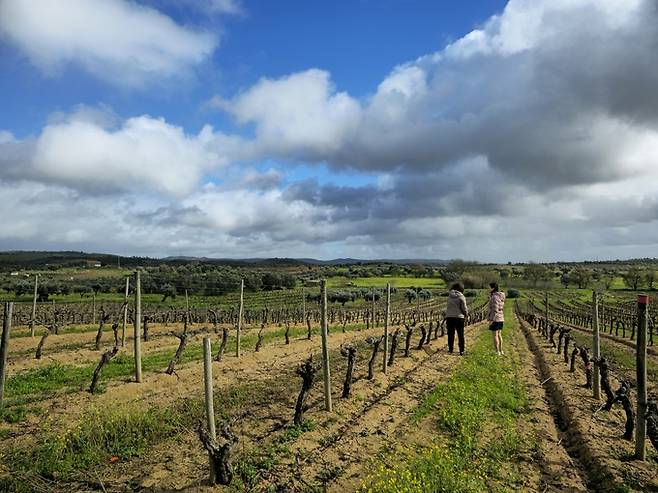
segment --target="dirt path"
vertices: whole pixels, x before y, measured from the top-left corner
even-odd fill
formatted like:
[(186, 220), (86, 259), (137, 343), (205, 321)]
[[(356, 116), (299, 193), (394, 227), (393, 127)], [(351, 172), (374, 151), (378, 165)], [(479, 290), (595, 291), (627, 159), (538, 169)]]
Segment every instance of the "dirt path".
[[(272, 463), (258, 472), (251, 491), (308, 491), (312, 489), (338, 491), (354, 491), (365, 472), (364, 465), (369, 458), (398, 439), (408, 425), (409, 414), (423, 398), (424, 394), (450, 375), (450, 370), (459, 360), (459, 356), (447, 354), (445, 337), (433, 341), (421, 351), (412, 350), (408, 359), (399, 352), (395, 364), (385, 375), (379, 371), (383, 352), (378, 355), (375, 377), (372, 381), (366, 379), (369, 351), (363, 347), (357, 363), (351, 398), (340, 399), (345, 368), (345, 360), (338, 358), (332, 363), (334, 411), (331, 415), (324, 411), (321, 374), (309, 397), (309, 408), (304, 419), (314, 424), (314, 428), (282, 446), (298, 389), (298, 383), (293, 370), (299, 360), (299, 350), (296, 359), (268, 357), (273, 366), (264, 366), (261, 372), (246, 370), (238, 377), (242, 382), (250, 379), (266, 381), (281, 395), (264, 403), (253, 402), (247, 406), (250, 414), (235, 428), (241, 439), (235, 461), (259, 457)], [(206, 457), (194, 433), (190, 432), (178, 437), (176, 448), (163, 443), (149, 454), (147, 460), (132, 461), (124, 466), (123, 471), (130, 471), (129, 477), (118, 478), (116, 474), (109, 474), (107, 483), (114, 486), (107, 491), (126, 491), (129, 482), (146, 491), (214, 491), (204, 485), (207, 472)], [(344, 334), (343, 341), (366, 338), (366, 331), (355, 334)], [(467, 328), (467, 338), (475, 338), (482, 326)], [(332, 347), (336, 348), (342, 341), (332, 340)], [(279, 374), (281, 379), (272, 379)]]
[[(52, 334), (46, 339), (42, 360), (37, 360), (34, 356), (38, 344), (44, 331), (40, 330), (34, 338), (24, 337), (10, 339), (8, 360), (10, 371), (15, 372), (39, 367), (52, 362), (79, 365), (97, 362), (102, 352), (111, 348), (114, 343), (114, 336), (110, 325), (106, 325), (103, 332), (100, 351), (95, 350), (96, 327), (84, 332)], [(184, 324), (149, 324), (149, 341), (142, 341), (142, 351), (146, 354), (150, 352), (165, 349), (175, 351), (179, 341), (171, 332), (182, 333)], [(189, 332), (203, 332), (216, 338), (221, 336), (221, 328), (219, 335), (215, 334), (211, 324), (196, 324), (189, 327)], [(133, 326), (128, 326), (126, 334), (126, 345), (122, 349), (128, 352), (133, 352)], [(259, 327), (244, 327), (242, 336), (252, 336), (258, 333)], [(280, 326), (271, 325), (264, 328), (263, 335), (267, 335), (284, 329)], [(300, 330), (301, 326), (291, 325), (291, 329)], [(231, 338), (235, 337), (234, 330), (231, 330)], [(119, 328), (119, 339), (121, 336), (121, 328)], [(318, 329), (314, 327), (316, 334)]]
[(521, 468), (525, 477), (524, 485), (531, 491), (546, 492), (566, 491), (571, 492), (588, 492), (586, 475), (581, 465), (571, 458), (565, 446), (563, 434), (556, 423), (552, 401), (541, 384), (544, 380), (539, 363), (533, 354), (524, 336), (513, 338), (511, 348), (519, 359), (521, 376), (526, 386), (531, 413), (531, 419), (520, 424), (520, 432), (531, 439), (535, 444), (529, 456), (523, 458), (524, 464)]
[[(323, 436), (318, 442), (320, 446), (315, 446), (311, 448), (303, 447), (297, 452), (306, 459), (295, 470), (295, 475), (302, 477), (315, 477), (327, 491), (335, 492), (352, 491), (357, 489), (361, 481), (369, 471), (363, 466), (378, 453), (395, 445), (403, 435), (410, 432), (410, 415), (436, 385), (447, 380), (460, 358), (456, 353), (450, 355), (445, 348), (428, 348), (414, 365), (405, 369), (404, 373), (393, 377), (387, 376), (385, 389), (367, 402), (351, 416), (332, 434)], [(483, 323), (467, 328), (465, 337), (469, 344), (473, 344), (482, 334)]]
[(631, 460), (635, 444), (620, 437), (623, 433), (624, 415), (617, 405), (609, 412), (597, 411), (600, 405), (592, 398), (590, 390), (583, 387), (584, 375), (579, 371), (572, 373), (564, 362), (563, 355), (558, 355), (549, 342), (545, 340), (531, 327), (522, 322), (521, 326), (531, 351), (535, 358), (535, 363), (542, 381), (546, 398), (553, 413), (559, 433), (561, 443), (573, 462), (575, 468), (581, 471), (589, 489), (593, 491), (658, 491), (657, 467), (654, 458), (641, 462)]
[[(18, 424), (16, 432), (20, 434), (28, 434), (37, 431), (44, 423), (44, 417), (49, 426), (55, 426), (60, 419), (70, 423), (74, 422), (84, 413), (93, 408), (113, 407), (138, 403), (142, 406), (156, 405), (161, 406), (191, 395), (202, 395), (201, 379), (203, 374), (202, 361), (198, 360), (179, 366), (175, 375), (167, 375), (163, 369), (155, 372), (144, 372), (142, 384), (135, 383), (130, 376), (126, 381), (116, 380), (107, 383), (107, 391), (101, 394), (92, 395), (85, 391), (58, 393), (52, 397), (41, 400), (37, 403), (42, 410), (41, 416), (28, 416), (27, 421)], [(282, 369), (297, 364), (311, 353), (320, 351), (320, 338), (315, 334), (311, 340), (304, 338), (291, 339), (291, 344), (287, 345), (282, 341), (272, 341), (258, 352), (244, 352), (241, 359), (237, 360), (233, 354), (226, 354), (220, 363), (214, 362), (214, 378), (216, 387), (221, 388), (240, 382), (246, 382), (261, 379)], [(368, 331), (333, 332), (329, 339), (330, 348), (336, 349), (342, 344), (348, 341), (365, 339), (367, 336), (381, 333), (382, 328), (375, 328)], [(203, 333), (189, 341), (188, 348), (201, 344)], [(160, 341), (154, 340), (151, 346), (146, 345), (147, 350), (153, 350)], [(175, 346), (171, 346), (171, 355), (175, 350)], [(100, 357), (96, 352), (95, 362)], [(221, 336), (213, 335), (216, 340)]]

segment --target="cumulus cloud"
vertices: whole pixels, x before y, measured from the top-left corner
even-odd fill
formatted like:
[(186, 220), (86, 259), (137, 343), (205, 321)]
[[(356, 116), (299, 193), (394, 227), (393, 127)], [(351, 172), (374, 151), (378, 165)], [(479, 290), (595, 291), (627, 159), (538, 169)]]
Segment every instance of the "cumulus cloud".
[[(24, 140), (0, 131), (0, 193), (8, 192), (4, 207), (17, 213), (13, 227), (0, 234), (0, 247), (11, 248), (35, 238), (46, 238), (49, 245), (75, 244), (98, 250), (98, 233), (92, 210), (115, 246), (102, 249), (155, 254), (185, 253), (210, 256), (419, 257), (470, 257), (486, 261), (645, 257), (658, 245), (658, 153), (658, 63), (658, 6), (651, 0), (511, 0), (502, 13), (443, 49), (395, 67), (367, 97), (359, 100), (334, 85), (328, 72), (314, 68), (276, 79), (264, 78), (236, 95), (213, 98), (210, 105), (225, 111), (247, 130), (230, 136), (207, 127), (193, 135), (163, 119), (144, 115), (124, 119), (105, 109), (80, 108), (73, 113), (54, 114), (39, 135)], [(292, 180), (297, 162), (327, 166), (330, 172), (306, 179)], [(345, 184), (353, 169), (370, 179), (364, 184)], [(69, 231), (56, 216), (69, 214)], [(134, 194), (132, 186), (161, 193)], [(110, 188), (114, 195), (96, 193)]]
[(0, 249), (24, 248), (38, 243), (40, 248), (59, 249), (80, 248), (95, 251), (122, 252), (132, 254), (167, 255), (181, 251), (197, 255), (236, 256), (290, 255), (292, 245), (297, 250), (335, 236), (334, 227), (319, 219), (312, 207), (305, 203), (284, 201), (279, 191), (226, 190), (214, 185), (206, 185), (183, 199), (127, 194), (109, 196), (82, 193), (60, 185), (29, 182), (10, 183), (0, 180), (0, 192), (3, 196), (2, 211), (12, 211), (12, 222), (0, 232)]
[[(629, 181), (619, 193), (607, 199), (600, 194), (612, 191), (612, 187), (577, 198), (536, 194), (525, 199), (523, 213), (505, 217), (461, 214), (439, 215), (410, 214), (369, 216), (368, 212), (393, 200), (404, 206), (404, 200), (389, 196), (378, 199), (376, 187), (330, 188), (312, 191), (319, 200), (290, 196), (278, 189), (262, 190), (230, 189), (208, 183), (181, 199), (145, 194), (88, 194), (58, 185), (29, 182), (0, 182), (4, 210), (12, 215), (12, 221), (0, 233), (0, 249), (40, 247), (53, 249), (70, 248), (133, 254), (164, 255), (183, 253), (191, 255), (223, 257), (278, 256), (307, 256), (325, 258), (343, 256), (374, 258), (424, 257), (439, 258), (460, 256), (488, 260), (546, 260), (643, 256), (649, 246), (658, 243), (658, 210), (655, 203), (624, 196), (624, 191), (642, 186), (657, 187), (658, 180), (648, 183), (637, 179)], [(644, 212), (640, 218), (633, 216), (640, 211)]]
[(215, 100), (214, 105), (228, 111), (241, 124), (255, 123), (256, 140), (253, 144), (256, 148), (251, 150), (252, 155), (270, 155), (315, 160), (334, 153), (347, 141), (356, 129), (360, 111), (359, 103), (345, 92), (336, 92), (327, 71), (312, 69), (275, 80), (264, 78), (255, 85), (229, 101)]
[(4, 130), (0, 130), (0, 145), (15, 142), (16, 140), (12, 133), (8, 131)]
[(243, 175), (239, 183), (239, 185), (246, 188), (262, 190), (274, 189), (280, 187), (284, 178), (281, 172), (273, 168), (270, 168), (262, 173), (255, 170), (247, 170)]
[[(215, 105), (231, 113), (238, 123), (255, 125), (254, 138), (240, 141), (241, 156), (274, 156), (292, 161), (312, 161), (328, 165), (334, 170), (354, 169), (380, 176), (379, 184), (358, 187), (323, 184), (311, 179), (292, 185), (285, 190), (287, 200), (302, 201), (323, 212), (344, 236), (394, 244), (415, 244), (415, 239), (433, 237), (443, 246), (445, 238), (520, 237), (544, 238), (522, 246), (529, 251), (547, 249), (547, 226), (591, 237), (590, 245), (623, 242), (621, 228), (632, 230), (657, 221), (654, 194), (658, 186), (658, 96), (658, 65), (652, 62), (658, 49), (658, 5), (650, 0), (511, 0), (502, 13), (443, 49), (394, 68), (369, 97), (359, 101), (334, 87), (327, 72), (312, 69), (275, 80), (265, 79), (231, 99), (215, 99)], [(576, 244), (564, 240), (555, 251), (566, 252)]]
[[(125, 0), (69, 0), (58, 2), (46, 0), (1, 0), (0, 5), (0, 36), (10, 41), (29, 57), (30, 61), (48, 74), (52, 74), (69, 64), (77, 65), (101, 79), (122, 86), (142, 86), (146, 83), (179, 76), (208, 58), (218, 45), (217, 35), (177, 24), (169, 17), (152, 8)], [(237, 6), (233, 1), (214, 1), (215, 8)]]
[(211, 126), (206, 126), (196, 135), (187, 135), (181, 127), (171, 125), (161, 118), (154, 118), (146, 115), (130, 118), (112, 125), (115, 120), (112, 116), (107, 117), (101, 112), (82, 107), (77, 111), (68, 115), (60, 114), (44, 128), (38, 137), (22, 141), (0, 142), (0, 176), (16, 180), (30, 180), (46, 183), (58, 183), (81, 191), (110, 192), (144, 189), (181, 197), (190, 192), (199, 184), (205, 172), (221, 168), (226, 162), (213, 148), (217, 139)]
[(482, 29), (475, 30), (440, 51), (395, 68), (367, 101), (358, 102), (345, 93), (335, 91), (327, 73), (313, 69), (276, 80), (264, 80), (222, 105), (241, 123), (255, 123), (256, 137), (250, 144), (252, 151), (330, 163), (334, 168), (350, 167), (379, 172), (396, 170), (423, 172), (451, 166), (457, 161), (483, 155), (493, 168), (526, 185), (542, 188), (611, 180), (655, 163), (653, 153), (643, 152), (652, 146), (657, 134), (658, 101), (653, 90), (658, 84), (658, 64), (651, 62), (658, 48), (658, 6), (650, 0), (618, 0), (546, 1), (511, 0), (502, 13), (490, 19)]

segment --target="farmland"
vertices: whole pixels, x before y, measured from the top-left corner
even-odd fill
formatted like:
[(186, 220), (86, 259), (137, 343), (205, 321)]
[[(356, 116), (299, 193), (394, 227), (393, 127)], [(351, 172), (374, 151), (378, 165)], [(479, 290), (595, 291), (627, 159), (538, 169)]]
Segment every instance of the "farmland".
[[(124, 293), (55, 294), (35, 306), (34, 333), (29, 295), (4, 295), (13, 301), (12, 327), (8, 343), (7, 375), (0, 426), (2, 491), (383, 491), (533, 491), (644, 490), (656, 488), (656, 451), (647, 439), (645, 461), (633, 460), (634, 442), (623, 438), (625, 411), (619, 403), (604, 411), (583, 383), (589, 369), (578, 351), (592, 346), (592, 290), (585, 288), (519, 288), (505, 305), (505, 356), (495, 355), (484, 314), (488, 290), (473, 288), (466, 294), (472, 314), (466, 329), (466, 355), (449, 354), (445, 323), (446, 281), (440, 278), (404, 276), (334, 277), (327, 280), (327, 304), (321, 304), (322, 284), (312, 280), (277, 290), (233, 290), (217, 295), (201, 293), (189, 282), (189, 293), (164, 300), (161, 292), (141, 292), (138, 307), (133, 273), (124, 313)], [(622, 382), (635, 380), (634, 292), (614, 289), (600, 294), (601, 354), (607, 359), (613, 393)], [(208, 456), (198, 433), (207, 427), (203, 339), (210, 341), (214, 417), (219, 443), (230, 447), (230, 484), (210, 486)], [(650, 345), (647, 366), (649, 396), (655, 397), (658, 357)], [(322, 322), (326, 316), (328, 365), (323, 363)], [(555, 352), (569, 333), (569, 359)], [(305, 371), (314, 373), (302, 400), (300, 389)], [(136, 377), (135, 337), (139, 338), (141, 373)], [(656, 311), (649, 309), (651, 345)], [(329, 394), (323, 385), (325, 368), (330, 370)], [(388, 317), (386, 287), (392, 285)], [(68, 270), (66, 276), (76, 278), (78, 271)]]
[(332, 1), (184, 0), (0, 0), (0, 191), (0, 493), (363, 493), (658, 492), (658, 63), (658, 0)]

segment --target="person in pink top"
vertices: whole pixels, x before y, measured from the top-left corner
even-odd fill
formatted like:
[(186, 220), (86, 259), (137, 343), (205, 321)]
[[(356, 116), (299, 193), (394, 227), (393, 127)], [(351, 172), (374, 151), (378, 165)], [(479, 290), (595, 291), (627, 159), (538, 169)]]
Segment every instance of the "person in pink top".
[(487, 319), (491, 322), (489, 329), (492, 331), (495, 350), (497, 355), (504, 355), (502, 344), (502, 332), (504, 320), (504, 310), (505, 294), (499, 290), (498, 284), (494, 282), (490, 283), (491, 291), (488, 306), (488, 315)]

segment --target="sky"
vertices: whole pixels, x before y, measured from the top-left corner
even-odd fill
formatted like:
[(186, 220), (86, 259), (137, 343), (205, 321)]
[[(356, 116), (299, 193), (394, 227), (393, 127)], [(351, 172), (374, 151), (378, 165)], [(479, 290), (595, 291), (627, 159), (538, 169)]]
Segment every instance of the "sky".
[(658, 4), (653, 0), (426, 0), (60, 0), (0, 0), (0, 213), (5, 219), (0, 230), (0, 250), (75, 250), (150, 256), (373, 258), (464, 258), (486, 262), (565, 261), (658, 257)]

